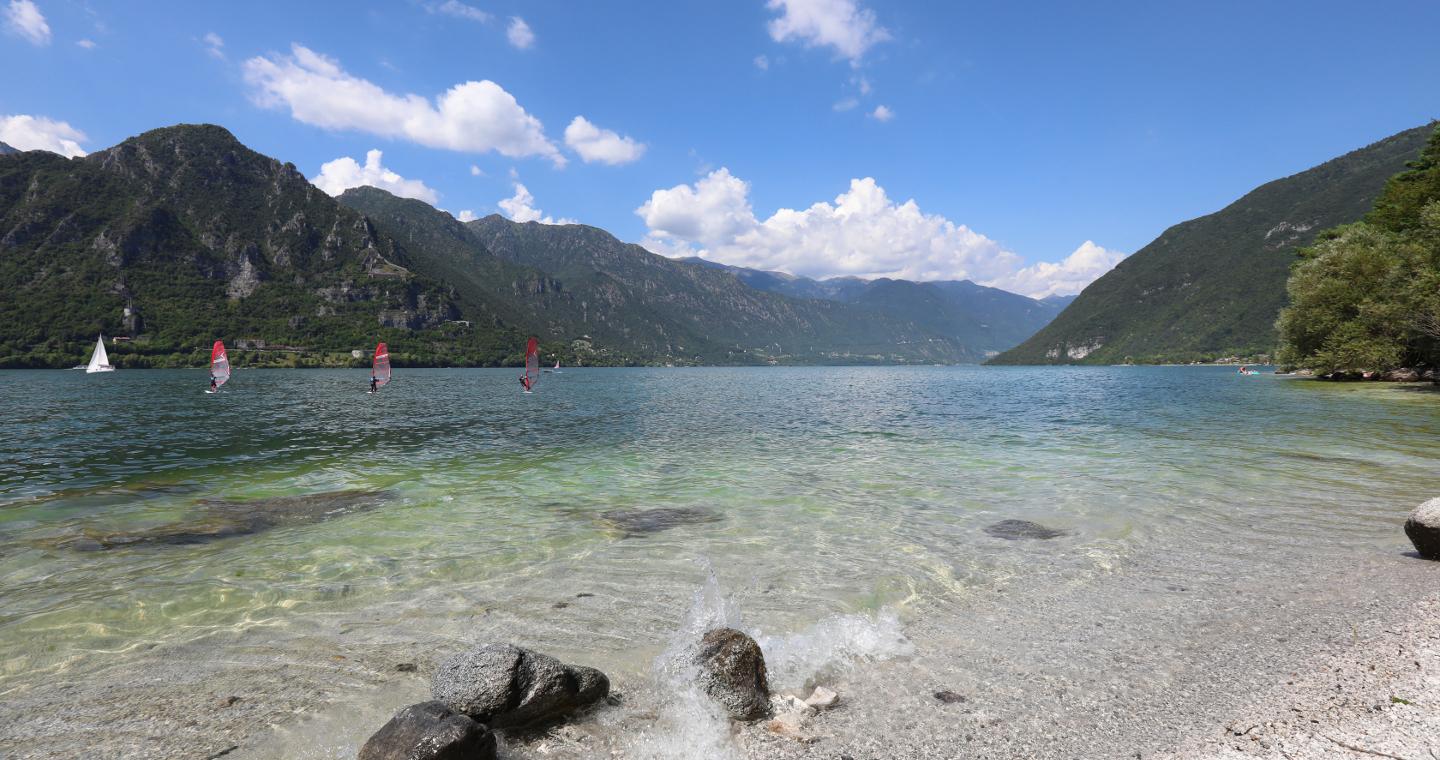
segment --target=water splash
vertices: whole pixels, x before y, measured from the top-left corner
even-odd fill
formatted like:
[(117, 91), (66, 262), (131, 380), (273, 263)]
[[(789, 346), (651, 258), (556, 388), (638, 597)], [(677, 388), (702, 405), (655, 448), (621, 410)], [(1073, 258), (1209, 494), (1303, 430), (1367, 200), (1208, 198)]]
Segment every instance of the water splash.
[(677, 631), (672, 635), (666, 648), (655, 660), (652, 671), (656, 692), (661, 701), (653, 727), (638, 732), (626, 755), (642, 760), (670, 760), (687, 757), (702, 757), (723, 760), (737, 757), (737, 750), (731, 738), (729, 718), (721, 707), (707, 696), (700, 687), (700, 670), (696, 660), (700, 639), (706, 631), (716, 627), (740, 628), (741, 623), (738, 607), (722, 589), (712, 567), (702, 559), (706, 572), (706, 580), (693, 596), (691, 605)]
[(884, 609), (872, 615), (860, 614), (843, 614), (830, 617), (801, 632), (778, 635), (759, 635), (755, 638), (764, 652), (771, 689), (802, 688), (822, 681), (831, 683), (862, 664), (911, 655), (915, 647), (904, 634), (898, 614), (892, 609)]

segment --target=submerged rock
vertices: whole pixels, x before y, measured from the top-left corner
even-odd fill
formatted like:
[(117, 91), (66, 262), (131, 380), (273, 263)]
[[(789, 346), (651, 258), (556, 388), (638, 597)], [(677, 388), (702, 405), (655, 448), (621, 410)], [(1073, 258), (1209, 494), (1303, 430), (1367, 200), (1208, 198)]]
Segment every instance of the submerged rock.
[(700, 667), (701, 686), (708, 695), (722, 705), (731, 717), (738, 720), (753, 720), (767, 716), (771, 710), (767, 671), (762, 651), (754, 639), (742, 632), (731, 628), (715, 628), (704, 633), (695, 661)]
[(359, 751), (358, 760), (494, 760), (496, 756), (496, 739), (486, 728), (466, 715), (456, 713), (440, 701), (432, 701), (409, 706), (401, 710), (377, 732), (368, 739)]
[(84, 551), (97, 551), (144, 545), (191, 545), (262, 532), (279, 526), (310, 524), (375, 508), (390, 499), (392, 494), (386, 491), (342, 490), (321, 493), (245, 500), (208, 499), (197, 502), (201, 514), (193, 519), (142, 530), (113, 532), (85, 531), (77, 535), (63, 536), (45, 541), (48, 546)]
[(632, 509), (612, 510), (603, 513), (599, 516), (604, 522), (622, 531), (625, 537), (636, 537), (650, 534), (681, 526), (717, 522), (723, 518), (719, 513), (709, 509), (694, 507), (680, 508)]
[(984, 532), (992, 536), (1009, 540), (1031, 539), (1046, 540), (1068, 535), (1067, 531), (1049, 528), (1045, 526), (1034, 522), (1023, 520), (1007, 519), (985, 527)]
[(567, 665), (552, 657), (509, 644), (496, 643), (454, 656), (442, 663), (432, 679), (432, 696), (456, 711), (467, 715), (494, 728), (508, 728), (558, 718), (604, 698), (609, 693), (609, 680), (603, 673), (593, 668)]
[(1426, 559), (1440, 560), (1440, 496), (1424, 502), (1412, 512), (1404, 525), (1405, 532), (1420, 555)]

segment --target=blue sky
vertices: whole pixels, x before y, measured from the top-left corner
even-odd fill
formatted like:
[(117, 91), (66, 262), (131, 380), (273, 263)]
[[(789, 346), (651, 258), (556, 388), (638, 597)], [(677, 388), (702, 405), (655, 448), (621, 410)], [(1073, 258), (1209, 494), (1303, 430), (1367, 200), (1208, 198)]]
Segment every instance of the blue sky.
[[(593, 224), (672, 256), (688, 254), (805, 274), (969, 278), (1035, 295), (1074, 291), (1176, 222), (1217, 210), (1251, 188), (1440, 116), (1440, 48), (1426, 34), (1440, 26), (1440, 2), (1349, 2), (887, 2), (883, 0), (734, 0), (730, 2), (547, 2), (540, 0), (402, 0), (368, 3), (106, 3), (95, 0), (0, 0), (1, 140), (73, 152), (99, 150), (147, 129), (182, 122), (218, 122), (255, 150), (290, 162), (330, 191), (358, 182), (383, 183), (452, 212)], [(382, 151), (368, 172), (367, 153)]]

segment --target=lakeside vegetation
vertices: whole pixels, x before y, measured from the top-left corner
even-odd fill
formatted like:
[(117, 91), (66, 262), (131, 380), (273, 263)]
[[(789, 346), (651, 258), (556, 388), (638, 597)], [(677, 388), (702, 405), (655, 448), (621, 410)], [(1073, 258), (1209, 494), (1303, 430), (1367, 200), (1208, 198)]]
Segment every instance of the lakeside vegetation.
[(1287, 285), (1290, 302), (1276, 323), (1282, 340), (1281, 363), (1323, 375), (1346, 376), (1389, 372), (1403, 368), (1432, 369), (1440, 365), (1440, 127), (1436, 127), (1418, 159), (1388, 181), (1373, 209), (1362, 221), (1324, 231), (1316, 244), (1302, 250)]

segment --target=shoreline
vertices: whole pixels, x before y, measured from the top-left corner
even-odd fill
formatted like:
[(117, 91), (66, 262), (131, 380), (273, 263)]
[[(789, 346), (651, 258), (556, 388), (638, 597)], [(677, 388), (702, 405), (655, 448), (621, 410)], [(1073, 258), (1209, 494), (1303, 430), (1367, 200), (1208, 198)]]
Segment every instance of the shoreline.
[[(1440, 595), (1430, 590), (1440, 565), (1403, 554), (1375, 553), (1349, 568), (1302, 579), (1299, 594), (1278, 593), (1274, 567), (1254, 578), (1223, 579), (1216, 585), (1175, 586), (1195, 569), (1141, 557), (1092, 583), (1024, 591), (1020, 604), (1001, 609), (989, 603), (1011, 594), (1002, 586), (975, 594), (954, 618), (911, 619), (904, 630), (916, 648), (914, 655), (845, 664), (813, 679), (840, 691), (841, 707), (821, 714), (807, 728), (813, 744), (772, 735), (756, 722), (718, 731), (714, 725), (665, 726), (671, 701), (644, 672), (611, 672), (619, 700), (524, 744), (505, 740), (502, 758), (679, 757), (659, 749), (704, 736), (730, 741), (728, 758), (788, 760), (975, 757), (992, 758), (1140, 757), (1179, 760), (1247, 755), (1296, 758), (1354, 756), (1330, 739), (1411, 759), (1440, 721), (1424, 712), (1439, 701)], [(389, 642), (287, 642), (201, 641), (160, 649), (141, 667), (101, 667), (81, 681), (59, 681), (21, 694), (7, 693), (0, 714), (0, 748), (16, 759), (69, 757), (82, 746), (127, 757), (220, 756), (252, 760), (297, 757), (347, 757), (400, 706), (426, 699), (433, 657), (453, 650), (456, 642), (411, 640), (397, 629)], [(316, 673), (291, 673), (270, 663), (268, 651), (300, 646), (315, 656)], [(1106, 608), (1115, 588), (1145, 585), (1145, 607)], [(1223, 621), (1214, 615), (1237, 605), (1254, 611)], [(1337, 596), (1329, 589), (1366, 588), (1366, 595)], [(934, 698), (943, 689), (964, 697), (952, 704)], [(1171, 639), (1165, 629), (1193, 630), (1193, 638)], [(1412, 675), (1403, 666), (1417, 658), (1426, 666)], [(602, 656), (579, 662), (607, 668)], [(1059, 621), (1049, 630), (1037, 628), (1037, 620)], [(223, 662), (207, 662), (221, 646)], [(104, 724), (104, 739), (87, 734)], [(1392, 695), (1412, 703), (1383, 704)], [(777, 693), (800, 684), (774, 684)], [(413, 662), (418, 673), (396, 669)]]

